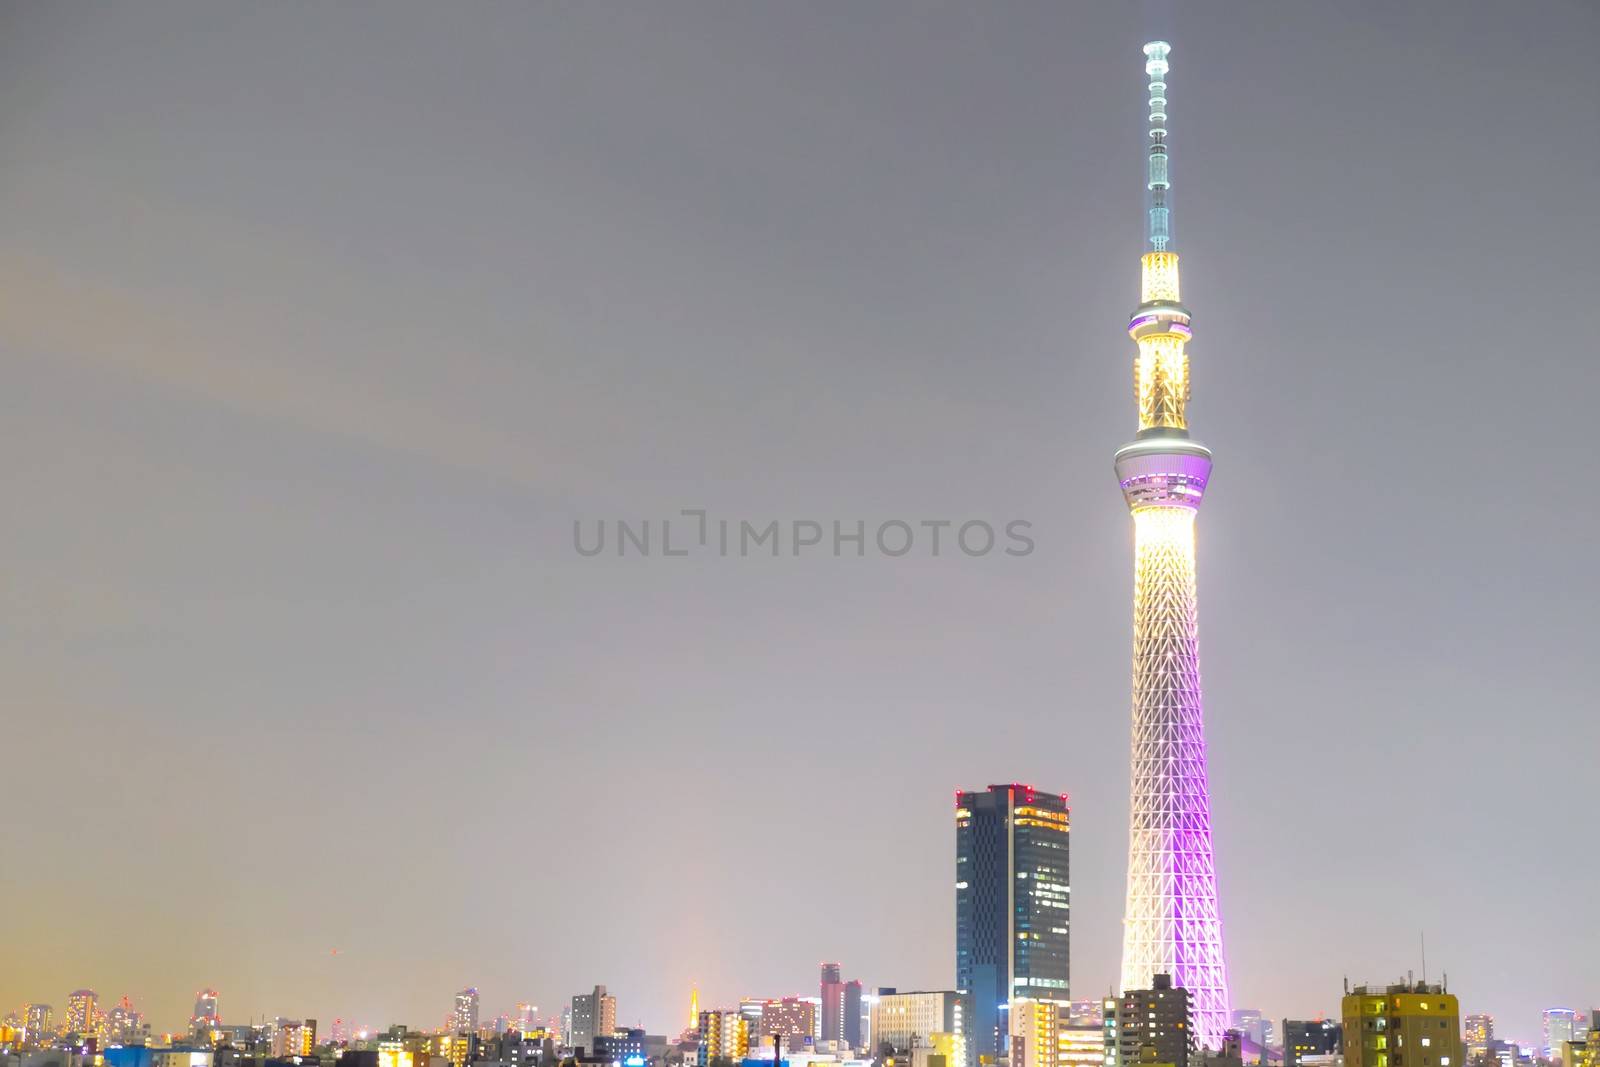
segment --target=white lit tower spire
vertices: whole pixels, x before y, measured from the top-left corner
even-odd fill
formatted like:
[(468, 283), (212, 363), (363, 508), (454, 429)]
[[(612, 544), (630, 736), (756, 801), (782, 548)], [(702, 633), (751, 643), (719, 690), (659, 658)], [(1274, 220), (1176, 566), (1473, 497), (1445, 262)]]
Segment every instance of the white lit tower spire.
[(1150, 989), (1155, 974), (1166, 974), (1192, 994), (1195, 1036), (1201, 1046), (1220, 1050), (1230, 1011), (1214, 866), (1199, 665), (1194, 524), (1212, 468), (1211, 452), (1189, 436), (1186, 412), (1190, 391), (1187, 343), (1191, 337), (1190, 314), (1180, 301), (1178, 255), (1172, 251), (1166, 84), (1170, 46), (1160, 41), (1144, 45), (1149, 86), (1149, 144), (1147, 160), (1147, 250), (1142, 258), (1142, 299), (1128, 326), (1137, 347), (1134, 374), (1139, 427), (1135, 440), (1115, 453), (1115, 470), (1136, 527), (1130, 831), (1122, 974), (1123, 990)]

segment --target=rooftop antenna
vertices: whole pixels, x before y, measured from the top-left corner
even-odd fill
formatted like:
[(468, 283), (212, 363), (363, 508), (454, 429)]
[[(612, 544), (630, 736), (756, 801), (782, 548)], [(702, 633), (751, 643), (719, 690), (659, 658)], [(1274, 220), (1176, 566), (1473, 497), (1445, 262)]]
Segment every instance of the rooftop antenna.
[(1421, 947), (1421, 964), (1423, 983), (1426, 984), (1427, 980), (1426, 949), (1425, 932), (1419, 932), (1420, 945)]

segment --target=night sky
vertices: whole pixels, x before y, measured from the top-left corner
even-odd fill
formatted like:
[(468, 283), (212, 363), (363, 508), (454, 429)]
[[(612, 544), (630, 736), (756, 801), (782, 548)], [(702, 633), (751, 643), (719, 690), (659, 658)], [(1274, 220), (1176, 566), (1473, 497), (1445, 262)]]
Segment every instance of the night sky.
[[(1218, 459), (1199, 524), (1202, 639), (1219, 878), (1235, 1004), (1291, 1016), (1337, 1012), (1342, 979), (1389, 981), (1422, 964), (1512, 1037), (1535, 1038), (1540, 1008), (1600, 1004), (1595, 924), (1596, 548), (1593, 412), (1600, 374), (1589, 317), (1599, 279), (1593, 3), (1229, 2), (1151, 19), (1134, 3), (215, 3), (9, 4), (0, 15), (0, 450), (2, 1010), (88, 985), (180, 1026), (197, 987), (218, 987), (226, 1020), (276, 1014), (437, 1025), (460, 986), (479, 985), (487, 1015), (609, 984), (623, 1021), (676, 1032), (696, 980), (705, 1004), (815, 990), (821, 958), (872, 985), (944, 989), (953, 982), (953, 789), (1016, 780), (1073, 795), (1073, 993), (1103, 994), (1117, 977), (1126, 842), (1132, 530), (1109, 461), (1136, 428), (1125, 320), (1137, 298), (1146, 38), (1169, 38), (1175, 234), (1194, 320), (1192, 425)], [(572, 523), (673, 518), (685, 507), (736, 520), (1031, 522), (1031, 555), (579, 556)]]

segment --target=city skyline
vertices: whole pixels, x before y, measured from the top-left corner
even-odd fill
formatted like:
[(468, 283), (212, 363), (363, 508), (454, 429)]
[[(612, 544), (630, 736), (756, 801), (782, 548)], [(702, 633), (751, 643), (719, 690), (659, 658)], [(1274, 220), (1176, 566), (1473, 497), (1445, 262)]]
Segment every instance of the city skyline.
[[(531, 5), (458, 18), (403, 0), (375, 19), (347, 10), (153, 0), (135, 7), (15, 6), (0, 15), (0, 331), (11, 387), (0, 393), (0, 463), (12, 502), (4, 548), (6, 760), (3, 1010), (89, 987), (172, 1029), (208, 985), (240, 1012), (436, 1025), (456, 991), (477, 986), (492, 1017), (527, 999), (549, 1014), (601, 982), (618, 995), (621, 1019), (673, 1025), (696, 982), (702, 999), (814, 992), (817, 960), (839, 960), (869, 987), (951, 988), (951, 791), (1017, 781), (1072, 795), (1073, 991), (1092, 996), (1119, 982), (1128, 840), (1127, 595), (1134, 544), (1107, 481), (1106, 445), (1127, 438), (1128, 352), (1116, 321), (1136, 299), (1139, 45), (1160, 34), (1181, 62), (1177, 217), (1204, 378), (1195, 411), (1225, 473), (1208, 491), (1199, 551), (1216, 864), (1234, 1002), (1293, 1019), (1335, 1013), (1341, 978), (1379, 982), (1426, 968), (1531, 1043), (1545, 1008), (1600, 1001), (1583, 925), (1600, 864), (1585, 835), (1599, 727), (1587, 678), (1600, 577), (1583, 565), (1600, 511), (1549, 458), (1584, 449), (1600, 360), (1547, 337), (1551, 309), (1587, 305), (1600, 222), (1570, 192), (1600, 161), (1559, 103), (1593, 94), (1558, 43), (1600, 38), (1600, 13), (1579, 4), (1226, 5), (1210, 18), (1025, 2), (933, 6)], [(1030, 521), (1032, 554), (644, 559), (575, 554), (574, 520), (674, 517), (697, 507), (748, 519)], [(818, 907), (818, 870), (854, 888), (888, 865), (887, 898), (855, 888)]]

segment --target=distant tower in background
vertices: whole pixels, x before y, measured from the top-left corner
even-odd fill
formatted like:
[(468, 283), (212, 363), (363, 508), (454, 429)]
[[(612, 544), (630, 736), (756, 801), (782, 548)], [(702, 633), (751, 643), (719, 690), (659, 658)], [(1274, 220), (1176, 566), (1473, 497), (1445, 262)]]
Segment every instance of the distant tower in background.
[(517, 1031), (522, 1034), (528, 1034), (538, 1029), (537, 1014), (537, 1006), (530, 1003), (525, 1002), (517, 1004), (516, 1027)]
[(844, 1041), (844, 988), (840, 963), (821, 963), (820, 990), (821, 1011), (820, 1036), (823, 1041)]
[(1230, 1008), (1217, 899), (1200, 679), (1194, 526), (1212, 468), (1211, 451), (1190, 437), (1188, 426), (1190, 313), (1180, 302), (1178, 256), (1171, 248), (1166, 98), (1169, 46), (1162, 41), (1145, 45), (1149, 114), (1147, 168), (1148, 250), (1143, 254), (1141, 300), (1127, 328), (1137, 347), (1133, 370), (1139, 427), (1135, 440), (1116, 451), (1115, 470), (1135, 527), (1135, 572), (1130, 824), (1121, 985), (1123, 990), (1153, 989), (1154, 975), (1166, 975), (1193, 997), (1194, 1025), (1200, 1045), (1218, 1051), (1229, 1022)]
[(26, 1005), (23, 1014), (26, 1039), (28, 1043), (36, 1045), (53, 1035), (53, 1009), (51, 1005), (40, 1003), (31, 1003)]
[(460, 990), (455, 996), (451, 1018), (451, 1027), (456, 1034), (476, 1034), (479, 1022), (479, 991), (475, 986)]
[(1551, 1008), (1543, 1011), (1543, 1054), (1548, 1061), (1563, 1058), (1565, 1044), (1573, 1040), (1577, 1017), (1576, 1011), (1565, 1008)]
[(211, 1043), (211, 1032), (220, 1026), (222, 1021), (219, 1012), (219, 994), (215, 989), (208, 988), (197, 992), (190, 1024), (191, 1035), (198, 1042)]
[(1481, 1013), (1465, 1017), (1466, 1056), (1472, 1061), (1486, 1056), (1494, 1039), (1494, 1019), (1491, 1014)]
[(108, 1041), (119, 1045), (142, 1044), (148, 1036), (149, 1029), (142, 1014), (133, 1007), (130, 997), (125, 994), (108, 1014), (105, 1030)]
[(1270, 1025), (1258, 1009), (1236, 1008), (1231, 1013), (1231, 1027), (1239, 1032), (1258, 1049), (1264, 1049), (1269, 1044), (1268, 1033)]
[(862, 1029), (863, 985), (859, 980), (851, 980), (845, 983), (844, 991), (843, 1026), (843, 1039), (850, 1048), (859, 1050), (864, 1048)]
[(971, 1020), (964, 1023), (974, 1063), (1010, 1054), (1010, 1038), (1005, 1009), (1015, 998), (1069, 1004), (1069, 839), (1070, 817), (1066, 794), (1039, 792), (1029, 785), (1009, 784), (956, 793), (956, 990), (971, 997)]
[(692, 984), (689, 1005), (689, 1021), (688, 1028), (692, 1030), (698, 1030), (700, 1013), (698, 991), (697, 986)]
[(69, 995), (67, 1012), (66, 1027), (69, 1032), (81, 1035), (92, 1035), (98, 1025), (97, 993), (90, 989), (79, 989)]

